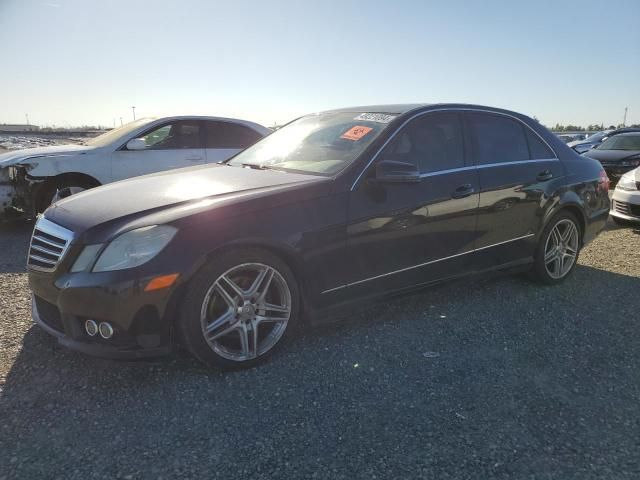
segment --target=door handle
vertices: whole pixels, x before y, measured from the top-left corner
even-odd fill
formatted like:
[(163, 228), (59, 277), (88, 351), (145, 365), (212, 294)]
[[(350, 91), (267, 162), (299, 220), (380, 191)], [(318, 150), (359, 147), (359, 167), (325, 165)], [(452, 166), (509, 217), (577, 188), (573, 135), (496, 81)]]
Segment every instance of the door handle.
[(473, 194), (475, 190), (474, 189), (471, 184), (466, 184), (459, 187), (455, 190), (452, 192), (451, 197), (455, 199), (464, 198), (469, 196)]
[(543, 181), (547, 181), (553, 178), (553, 174), (552, 172), (548, 170), (544, 170), (544, 171), (539, 173), (537, 176), (537, 180), (543, 182)]
[(196, 162), (194, 161), (199, 161), (203, 160), (203, 157), (201, 156), (194, 156), (190, 157), (187, 157), (186, 160), (189, 161)]

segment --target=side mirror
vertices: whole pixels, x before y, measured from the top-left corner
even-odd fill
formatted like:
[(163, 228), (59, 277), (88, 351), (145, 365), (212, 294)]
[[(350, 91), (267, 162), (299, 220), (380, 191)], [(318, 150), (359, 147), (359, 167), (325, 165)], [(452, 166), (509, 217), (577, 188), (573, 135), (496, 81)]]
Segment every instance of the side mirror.
[(375, 174), (375, 180), (379, 182), (388, 183), (415, 183), (420, 181), (420, 174), (415, 165), (410, 163), (388, 160), (383, 160), (376, 165)]
[(139, 151), (140, 150), (145, 150), (147, 147), (145, 140), (142, 138), (135, 138), (127, 142), (126, 146), (127, 150)]
[(590, 149), (597, 149), (599, 145), (600, 144), (594, 144), (590, 146)]

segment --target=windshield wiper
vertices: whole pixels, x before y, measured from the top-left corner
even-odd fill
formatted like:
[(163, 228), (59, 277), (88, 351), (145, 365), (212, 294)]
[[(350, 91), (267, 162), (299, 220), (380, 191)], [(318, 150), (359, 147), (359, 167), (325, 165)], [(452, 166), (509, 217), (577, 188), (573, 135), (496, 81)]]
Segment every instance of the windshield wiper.
[(264, 170), (271, 169), (272, 167), (265, 165), (261, 164), (247, 163), (242, 163), (241, 165), (244, 167), (246, 167), (259, 170)]

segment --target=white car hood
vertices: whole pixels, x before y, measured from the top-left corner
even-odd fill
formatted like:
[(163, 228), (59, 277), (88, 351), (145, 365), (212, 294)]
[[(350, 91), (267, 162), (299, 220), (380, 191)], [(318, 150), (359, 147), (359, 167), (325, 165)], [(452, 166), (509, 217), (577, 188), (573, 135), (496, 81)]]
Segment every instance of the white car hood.
[(95, 147), (70, 144), (62, 145), (43, 147), (30, 148), (13, 151), (8, 152), (0, 155), (0, 168), (21, 163), (22, 161), (33, 158), (42, 157), (54, 157), (68, 155), (84, 154), (89, 152), (95, 150)]

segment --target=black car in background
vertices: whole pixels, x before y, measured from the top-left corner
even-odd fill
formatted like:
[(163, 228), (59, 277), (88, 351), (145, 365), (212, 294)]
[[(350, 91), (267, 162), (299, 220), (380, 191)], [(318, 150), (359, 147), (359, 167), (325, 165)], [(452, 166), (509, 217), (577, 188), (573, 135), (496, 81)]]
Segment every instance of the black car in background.
[(599, 162), (578, 155), (537, 122), (524, 115), (489, 107), (455, 104), (374, 106), (344, 109), (309, 115), (292, 122), (224, 164), (172, 171), (110, 184), (60, 201), (48, 209), (35, 225), (28, 261), (34, 320), (64, 345), (84, 352), (121, 359), (167, 353), (178, 340), (206, 364), (229, 367), (254, 365), (272, 352), (294, 328), (336, 316), (345, 306), (472, 273), (513, 267), (526, 268), (541, 281), (552, 285), (566, 279), (574, 269), (581, 248), (602, 230), (609, 212), (608, 180)]
[(583, 140), (577, 140), (566, 143), (577, 152), (582, 154), (593, 148), (595, 148), (610, 137), (624, 133), (640, 132), (640, 128), (632, 127), (625, 127), (617, 129), (598, 132)]
[(640, 166), (640, 132), (624, 133), (610, 137), (598, 146), (582, 155), (598, 160), (602, 164), (609, 178), (616, 181), (624, 174)]

